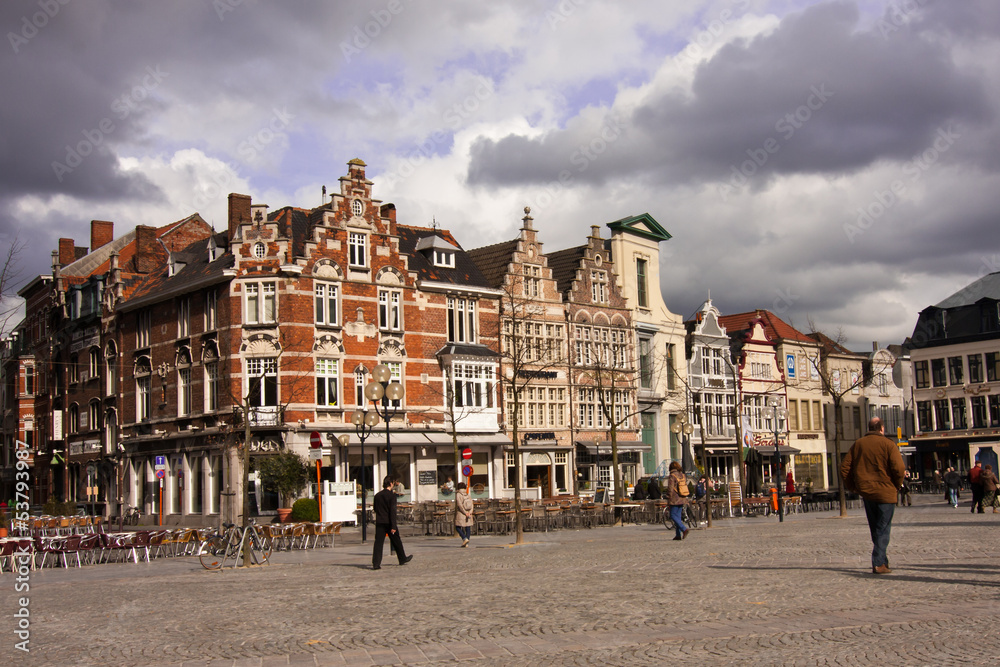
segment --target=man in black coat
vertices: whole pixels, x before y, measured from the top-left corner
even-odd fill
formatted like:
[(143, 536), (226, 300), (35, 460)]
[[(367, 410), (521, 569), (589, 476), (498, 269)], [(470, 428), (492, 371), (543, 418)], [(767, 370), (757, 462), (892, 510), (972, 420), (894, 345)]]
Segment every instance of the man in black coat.
[(392, 547), (395, 551), (400, 565), (404, 565), (412, 559), (412, 555), (406, 556), (397, 527), (397, 498), (393, 491), (394, 479), (390, 476), (386, 476), (383, 481), (383, 490), (375, 495), (374, 500), (375, 526), (376, 530), (372, 562), (374, 570), (380, 570), (385, 537), (388, 533)]

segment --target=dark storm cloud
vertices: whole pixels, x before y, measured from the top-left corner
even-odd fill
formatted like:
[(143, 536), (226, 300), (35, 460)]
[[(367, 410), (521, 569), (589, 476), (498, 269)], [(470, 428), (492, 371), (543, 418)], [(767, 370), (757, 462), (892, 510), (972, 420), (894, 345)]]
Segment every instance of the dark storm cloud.
[(201, 105), (228, 98), (235, 110), (267, 108), (264, 100), (297, 79), (315, 77), (311, 85), (285, 87), (285, 99), (317, 94), (320, 72), (334, 73), (339, 63), (337, 41), (301, 40), (299, 30), (338, 26), (350, 31), (336, 18), (338, 11), (316, 3), (284, 4), (234, 0), (171, 3), (151, 2), (116, 3), (103, 1), (52, 3), (54, 15), (26, 28), (40, 10), (38, 2), (6, 2), (0, 5), (0, 27), (6, 35), (0, 60), (0, 78), (7, 92), (0, 113), (3, 135), (0, 146), (0, 196), (66, 194), (86, 199), (157, 197), (157, 187), (139, 176), (121, 174), (116, 167), (120, 146), (149, 144), (150, 122), (178, 100), (189, 104), (191, 115), (189, 127), (198, 127)]
[(690, 95), (678, 90), (667, 90), (647, 100), (627, 118), (618, 120), (624, 128), (623, 136), (596, 158), (574, 167), (573, 159), (603, 131), (595, 120), (581, 120), (535, 139), (512, 135), (496, 141), (483, 138), (473, 146), (467, 181), (479, 185), (512, 185), (555, 180), (560, 172), (569, 169), (575, 181), (593, 183), (645, 173), (659, 184), (711, 182), (760, 184), (777, 173), (848, 173), (884, 159), (905, 159), (932, 140), (937, 129), (950, 123), (980, 124), (993, 116), (982, 84), (955, 64), (944, 41), (931, 34), (938, 25), (926, 19), (917, 27), (904, 21), (887, 31), (877, 25), (861, 27), (855, 4), (836, 2), (819, 5), (785, 18), (773, 33), (745, 42), (728, 44), (697, 70)]

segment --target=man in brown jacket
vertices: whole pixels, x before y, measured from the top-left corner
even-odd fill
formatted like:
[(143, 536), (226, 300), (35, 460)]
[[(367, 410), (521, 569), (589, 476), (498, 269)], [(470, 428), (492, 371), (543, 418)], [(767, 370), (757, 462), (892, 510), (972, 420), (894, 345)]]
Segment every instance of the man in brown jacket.
[(868, 422), (868, 433), (856, 441), (841, 464), (840, 473), (847, 490), (854, 491), (862, 496), (873, 544), (872, 559), (872, 573), (877, 574), (891, 574), (886, 553), (889, 542), (891, 525), (898, 491), (904, 480), (904, 464), (897, 445), (883, 435), (884, 427), (880, 418), (874, 417)]

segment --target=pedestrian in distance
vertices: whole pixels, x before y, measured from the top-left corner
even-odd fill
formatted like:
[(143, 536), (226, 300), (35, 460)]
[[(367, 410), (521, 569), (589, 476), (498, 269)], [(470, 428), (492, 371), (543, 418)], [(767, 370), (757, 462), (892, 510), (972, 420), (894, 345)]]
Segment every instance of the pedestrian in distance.
[(972, 513), (984, 513), (983, 504), (983, 483), (981, 479), (982, 468), (980, 462), (977, 458), (975, 464), (969, 471), (967, 476), (972, 494), (972, 505), (970, 511)]
[(406, 555), (397, 527), (397, 499), (393, 489), (394, 481), (392, 477), (387, 475), (384, 479), (382, 485), (382, 490), (374, 496), (375, 532), (375, 537), (372, 561), (372, 570), (381, 570), (384, 542), (387, 535), (396, 554), (400, 565), (404, 565), (412, 560), (412, 555)]
[(683, 540), (687, 535), (690, 529), (683, 523), (683, 510), (690, 496), (687, 478), (683, 472), (681, 464), (677, 461), (672, 461), (669, 467), (670, 472), (667, 482), (667, 496), (670, 509), (670, 517), (674, 524), (675, 532), (674, 540)]
[(857, 493), (862, 496), (873, 545), (872, 556), (872, 572), (879, 575), (891, 573), (887, 556), (892, 520), (898, 491), (903, 482), (905, 467), (897, 445), (884, 436), (884, 426), (880, 418), (874, 417), (868, 422), (868, 433), (856, 441), (841, 464), (840, 473), (846, 489)]
[(785, 494), (792, 495), (796, 493), (796, 489), (794, 477), (792, 471), (788, 471), (786, 478), (786, 483)]
[(983, 508), (988, 507), (992, 507), (993, 513), (997, 513), (999, 504), (997, 490), (1000, 483), (990, 464), (986, 464), (980, 476), (983, 486), (983, 497), (982, 504)]
[(455, 520), (456, 530), (462, 539), (461, 547), (467, 547), (471, 538), (471, 530), (473, 523), (473, 502), (470, 497), (467, 490), (467, 486), (465, 482), (461, 482), (457, 484), (456, 499), (456, 505)]
[(948, 501), (951, 506), (956, 508), (958, 507), (959, 491), (961, 484), (961, 476), (955, 471), (954, 467), (949, 467), (943, 478), (943, 481), (946, 487)]
[(908, 506), (912, 505), (910, 484), (911, 480), (911, 475), (909, 470), (907, 467), (904, 471), (904, 478), (899, 490), (897, 505), (902, 506)]

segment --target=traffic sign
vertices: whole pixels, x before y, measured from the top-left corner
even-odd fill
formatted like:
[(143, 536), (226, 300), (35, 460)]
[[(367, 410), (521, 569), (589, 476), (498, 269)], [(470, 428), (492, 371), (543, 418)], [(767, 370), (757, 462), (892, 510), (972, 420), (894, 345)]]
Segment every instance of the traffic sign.
[(470, 477), (473, 473), (473, 467), (470, 465), (464, 465), (462, 468), (462, 474), (466, 477)]
[(309, 459), (315, 461), (321, 461), (323, 457), (322, 449), (318, 448), (311, 448), (309, 451)]
[(320, 433), (316, 431), (312, 431), (310, 435), (310, 447), (314, 449), (320, 449), (322, 446), (322, 441)]
[(165, 469), (159, 468), (158, 467), (155, 472), (157, 478), (162, 480), (165, 476)]
[(465, 459), (471, 459), (472, 457), (472, 452), (471, 448), (465, 448), (462, 452), (462, 458)]
[(165, 469), (167, 464), (166, 460), (166, 456), (159, 455), (155, 457), (155, 469), (159, 470), (161, 469)]

